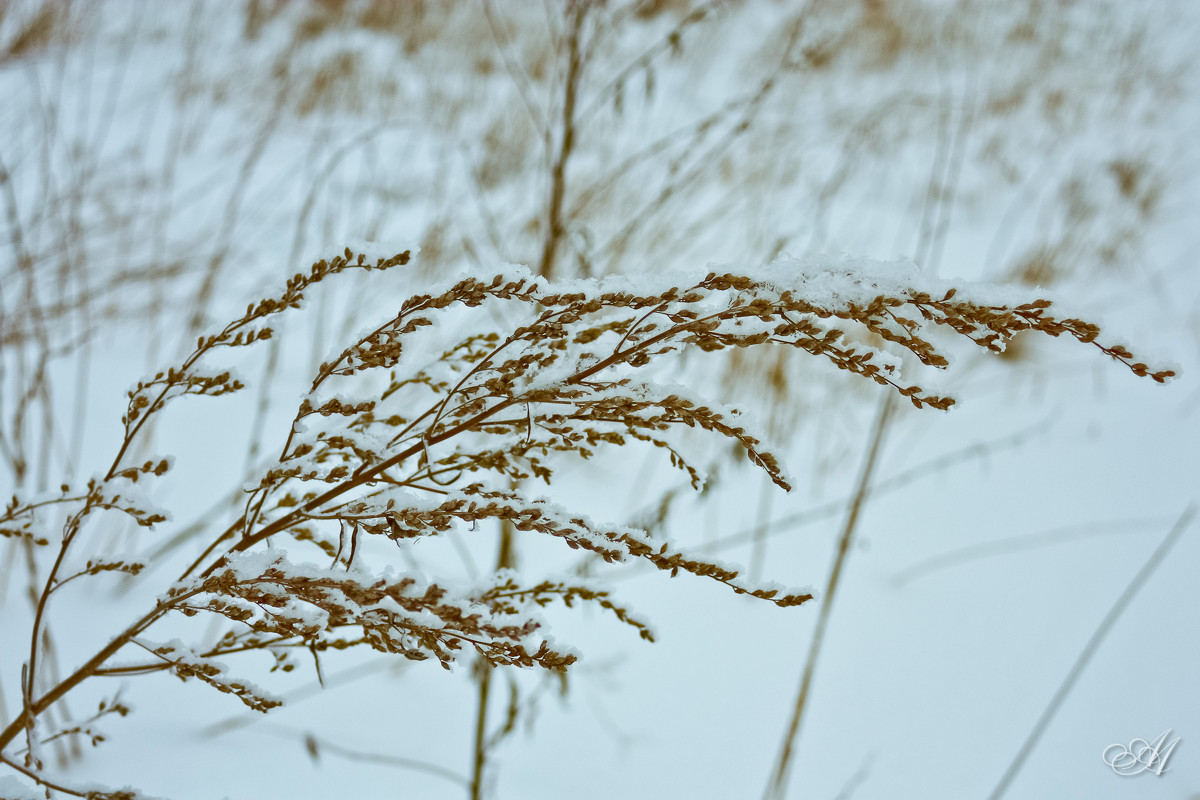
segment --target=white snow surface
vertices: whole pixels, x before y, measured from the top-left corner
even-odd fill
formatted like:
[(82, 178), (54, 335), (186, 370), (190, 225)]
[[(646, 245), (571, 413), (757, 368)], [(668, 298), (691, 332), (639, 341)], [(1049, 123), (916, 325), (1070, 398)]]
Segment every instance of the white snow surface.
[[(988, 797), (1111, 606), (1197, 493), (1197, 226), (1200, 195), (1196, 53), (1200, 16), (1193, 4), (1094, 3), (957, 5), (961, 19), (941, 3), (843, 5), (804, 28), (796, 69), (778, 80), (744, 139), (730, 138), (745, 104), (692, 140), (687, 132), (716, 107), (753, 97), (764, 69), (780, 62), (794, 8), (783, 2), (728, 4), (625, 80), (621, 110), (603, 91), (618, 68), (665, 42), (679, 4), (647, 4), (621, 28), (594, 32), (613, 60), (589, 62), (567, 198), (571, 210), (553, 291), (657, 291), (728, 270), (825, 303), (861, 302), (905, 288), (992, 305), (1054, 299), (1050, 313), (1100, 323), (1103, 344), (1126, 344), (1139, 360), (1182, 373), (1165, 388), (1137, 379), (1090, 348), (1052, 340), (1018, 341), (1002, 359), (956, 348), (949, 371), (913, 370), (911, 381), (961, 400), (954, 415), (899, 411), (885, 434), (835, 602), (797, 747), (789, 797)], [(37, 2), (0, 14), (0, 154), (5, 172), (0, 330), (21, 337), (43, 322), (67, 355), (50, 365), (58, 428), (32, 413), (19, 440), (9, 423), (36, 360), (0, 362), (5, 443), (52, 454), (45, 486), (35, 464), (19, 486), (5, 463), (0, 494), (54, 500), (60, 471), (74, 488), (113, 459), (127, 387), (196, 343), (186, 317), (206, 269), (222, 264), (207, 321), (231, 319), (290, 275), (349, 246), (373, 260), (419, 244), (438, 277), (422, 277), (421, 263), (315, 287), (275, 331), (282, 345), (275, 373), (239, 350), (213, 354), (211, 373), (234, 366), (250, 389), (234, 397), (175, 402), (144, 446), (177, 454), (170, 474), (120, 489), (175, 516), (150, 535), (105, 524), (86, 531), (107, 557), (137, 560), (204, 518), (223, 530), (260, 400), (267, 408), (263, 452), (276, 453), (315, 364), (392, 315), (407, 296), (466, 277), (531, 276), (544, 216), (554, 142), (540, 132), (561, 114), (563, 67), (529, 32), (566, 40), (553, 4), (491, 3), (496, 29), (472, 2), (378, 30), (322, 20), (321, 4), (286, 4), (252, 36), (245, 8), (222, 3), (95, 5), (87, 26), (10, 48)], [(488, 734), (501, 730), (510, 697), (518, 698), (517, 728), (489, 751), (485, 797), (759, 797), (778, 751), (817, 617), (815, 605), (780, 610), (707, 581), (618, 565), (593, 568), (557, 542), (520, 539), (518, 574), (613, 590), (613, 600), (653, 624), (658, 642), (646, 645), (599, 608), (537, 608), (537, 621), (581, 656), (564, 688), (543, 674), (493, 672)], [(79, 789), (134, 785), (177, 800), (276, 797), (465, 796), (479, 693), (470, 673), (327, 652), (320, 669), (303, 649), (287, 676), (251, 656), (226, 659), (288, 703), (265, 718), (205, 686), (155, 675), (120, 678), (138, 707), (127, 719), (104, 718), (107, 741), (59, 769), (54, 742), (41, 748), (50, 778)], [(756, 587), (825, 582), (861, 467), (879, 394), (813, 370), (790, 372), (783, 412), (752, 373), (723, 384), (711, 360), (691, 360), (656, 381), (746, 409), (797, 488), (788, 496), (689, 441), (689, 458), (713, 467), (703, 494), (681, 493), (649, 543), (677, 542), (693, 557), (730, 566)], [(1193, 525), (1118, 619), (1032, 751), (1006, 797), (1193, 800), (1200, 791), (1197, 569), (1200, 539)], [(657, 454), (624, 448), (557, 471), (552, 496), (538, 510), (648, 537), (629, 521), (682, 481)], [(146, 572), (148, 593), (122, 595), (108, 578), (52, 596), (47, 621), (60, 671), (69, 672), (147, 604), (203, 547), (193, 537)], [(495, 532), (483, 525), (389, 548), (384, 569), (351, 577), (408, 576), (467, 592), (491, 585)], [(27, 566), (18, 541), (0, 538), (0, 642), (28, 641)], [(1184, 738), (1163, 775), (1115, 776), (1100, 754), (1171, 729)], [(0, 726), (17, 713), (23, 647), (0, 647)], [(648, 146), (663, 156), (638, 162), (619, 191), (572, 205)], [(112, 682), (75, 689), (62, 709), (83, 720)], [(0, 798), (41, 798), (25, 778), (0, 764)], [(233, 560), (247, 577), (284, 557), (282, 544)], [(146, 635), (188, 646), (214, 632), (167, 625)], [(600, 283), (570, 279), (586, 260), (627, 270)], [(177, 264), (188, 280), (141, 284), (135, 277)], [(31, 277), (48, 312), (41, 321), (24, 302)], [(403, 365), (434, 360), (415, 333)], [(83, 323), (53, 315), (95, 297)], [(449, 309), (434, 322), (454, 327), (479, 309)], [(37, 265), (17, 270), (16, 231)], [(430, 509), (446, 498), (406, 493), (403, 502)], [(58, 530), (52, 506), (38, 513), (38, 533)], [(292, 574), (325, 575), (321, 565), (286, 562)], [(92, 325), (102, 334), (83, 350), (72, 349)], [(343, 749), (306, 750), (310, 735)], [(280, 74), (294, 91), (275, 107)]]

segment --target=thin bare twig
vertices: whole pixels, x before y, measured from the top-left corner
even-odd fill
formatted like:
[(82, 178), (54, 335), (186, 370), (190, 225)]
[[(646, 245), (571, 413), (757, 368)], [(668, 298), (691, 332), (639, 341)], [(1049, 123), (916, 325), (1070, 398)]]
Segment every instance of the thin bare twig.
[(861, 510), (868, 492), (880, 449), (894, 408), (894, 398), (889, 392), (882, 399), (854, 496), (850, 504), (844, 526), (838, 541), (836, 555), (822, 600), (814, 634), (805, 663), (793, 713), (781, 745), (781, 749), (770, 781), (764, 793), (764, 800), (781, 800), (786, 796), (787, 778), (794, 756), (796, 742), (805, 711), (816, 664), (821, 651), (824, 635)]
[(893, 583), (899, 587), (938, 571), (955, 567), (972, 561), (1052, 546), (1065, 542), (1092, 538), (1103, 535), (1119, 535), (1131, 533), (1137, 528), (1157, 523), (1159, 518), (1141, 518), (1080, 523), (1040, 532), (973, 544), (952, 550), (923, 560), (893, 575)]
[[(375, 764), (422, 772), (431, 775), (442, 778), (464, 788), (469, 788), (468, 780), (457, 772), (426, 761), (383, 753), (373, 753), (345, 747), (305, 731), (304, 739), (307, 749), (314, 755), (326, 752), (355, 762)], [(270, 728), (262, 728), (264, 732), (271, 733)], [(274, 726), (281, 729), (282, 736), (283, 726)]]
[(571, 17), (568, 38), (568, 65), (563, 88), (564, 96), (558, 152), (551, 168), (551, 188), (547, 212), (547, 230), (538, 267), (538, 274), (548, 278), (553, 276), (556, 259), (561, 241), (566, 231), (563, 210), (566, 188), (567, 165), (574, 149), (576, 134), (576, 106), (583, 65), (582, 34), (589, 5), (584, 2), (572, 3), (570, 10)]
[(1114, 603), (1091, 636), (1030, 732), (990, 795), (988, 800), (999, 800), (1004, 796), (1055, 715), (1105, 638), (1141, 589), (1148, 581), (1189, 526), (1195, 513), (1195, 505), (1191, 504), (1182, 513), (1174, 525)]
[[(494, 670), (490, 664), (480, 660), (477, 664), (478, 672), (478, 692), (476, 722), (474, 733), (472, 765), (472, 774), (469, 788), (471, 800), (481, 800), (482, 796), (484, 772), (486, 768), (488, 747), (487, 725), (488, 707), (492, 674)], [(515, 529), (510, 519), (501, 520), (499, 543), (496, 564), (496, 571), (515, 567), (516, 563), (514, 535)]]

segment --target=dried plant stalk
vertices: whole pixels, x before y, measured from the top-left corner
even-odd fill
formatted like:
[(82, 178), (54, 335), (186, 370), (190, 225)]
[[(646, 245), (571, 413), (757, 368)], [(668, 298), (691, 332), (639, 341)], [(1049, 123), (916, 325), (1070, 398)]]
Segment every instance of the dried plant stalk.
[[(1161, 383), (1173, 374), (1138, 362), (1121, 346), (1101, 344), (1096, 325), (1053, 315), (1050, 301), (1013, 302), (993, 289), (959, 287), (926, 278), (903, 264), (781, 262), (761, 269), (548, 284), (515, 267), (485, 280), (466, 276), (404, 300), (394, 315), (320, 366), (298, 408), (277, 460), (248, 492), (245, 505), (151, 608), (62, 681), (38, 696), (39, 644), (51, 596), (67, 582), (115, 571), (137, 576), (144, 565), (93, 559), (75, 575), (62, 573), (82, 529), (98, 510), (119, 510), (147, 528), (167, 519), (150, 503), (144, 485), (171, 469), (171, 459), (125, 463), (147, 420), (180, 395), (223, 395), (243, 387), (227, 370), (212, 375), (200, 369), (202, 358), (221, 348), (245, 347), (271, 337), (270, 317), (301, 304), (310, 286), (349, 269), (387, 270), (409, 263), (408, 252), (371, 263), (349, 251), (293, 277), (279, 296), (258, 301), (217, 334), (201, 337), (190, 357), (130, 390), (122, 443), (109, 469), (79, 492), (66, 485), (53, 498), (14, 498), (0, 517), (0, 533), (50, 547), (38, 524), (49, 506), (69, 509), (55, 561), (36, 605), (19, 715), (0, 732), (0, 751), (25, 738), (26, 748), (3, 759), (45, 786), (38, 746), (64, 731), (42, 731), (38, 718), (74, 687), (94, 676), (164, 671), (200, 680), (264, 713), (282, 702), (262, 688), (229, 676), (216, 658), (253, 651), (270, 653), (284, 671), (294, 668), (290, 653), (363, 647), (449, 666), (466, 650), (492, 665), (566, 670), (578, 656), (550, 643), (533, 611), (551, 603), (593, 602), (651, 641), (653, 632), (607, 592), (584, 580), (536, 578), (505, 568), (467, 590), (405, 574), (364, 554), (363, 541), (404, 543), (498, 520), (521, 534), (541, 534), (610, 562), (647, 562), (673, 576), (685, 571), (786, 608), (810, 601), (811, 592), (754, 584), (733, 568), (705, 561), (636, 529), (597, 523), (566, 508), (511, 490), (516, 482), (533, 477), (553, 486), (554, 469), (562, 456), (590, 457), (599, 447), (645, 442), (668, 450), (670, 460), (698, 486), (700, 477), (671, 442), (682, 425), (730, 439), (783, 490), (792, 486), (782, 463), (738, 412), (705, 402), (682, 386), (657, 384), (638, 377), (683, 349), (714, 351), (771, 345), (797, 348), (908, 398), (917, 407), (950, 408), (953, 398), (933, 395), (902, 379), (898, 352), (939, 370), (949, 363), (928, 335), (939, 326), (994, 352), (1023, 330), (1069, 336)], [(216, 644), (203, 649), (145, 638), (158, 621), (175, 615), (224, 617), (230, 626)], [(453, 322), (485, 318), (467, 310), (487, 305), (509, 324), (459, 337)], [(148, 655), (145, 663), (113, 667), (111, 657), (133, 648)], [(855, 331), (875, 334), (882, 347), (846, 342)], [(304, 550), (327, 563), (323, 566), (291, 560)]]

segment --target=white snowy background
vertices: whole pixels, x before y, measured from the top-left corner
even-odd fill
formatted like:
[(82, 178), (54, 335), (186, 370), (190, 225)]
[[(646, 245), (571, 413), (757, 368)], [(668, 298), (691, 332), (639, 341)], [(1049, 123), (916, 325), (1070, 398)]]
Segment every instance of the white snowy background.
[[(565, 172), (566, 228), (553, 265), (558, 278), (769, 262), (783, 254), (909, 258), (939, 277), (1001, 283), (1060, 300), (1145, 359), (1178, 364), (1181, 377), (1162, 387), (1071, 341), (1021, 340), (1004, 358), (960, 349), (947, 374), (910, 376), (961, 400), (951, 413), (904, 408), (889, 425), (834, 608), (790, 774), (791, 798), (989, 797), (1108, 611), (1197, 496), (1200, 302), (1200, 91), (1195, 60), (1200, 8), (1191, 2), (747, 2), (612, 2), (588, 10), (574, 147)], [(64, 674), (122, 628), (208, 540), (182, 534), (199, 518), (221, 531), (250, 469), (276, 448), (314, 366), (433, 277), (540, 262), (562, 125), (569, 35), (567, 5), (556, 2), (16, 2), (0, 4), (0, 415), (4, 439), (0, 492), (39, 492), (104, 471), (118, 443), (124, 390), (310, 262), (361, 242), (382, 253), (421, 247), (413, 267), (330, 282), (260, 353), (231, 360), (250, 388), (237, 397), (180, 401), (154, 427), (151, 452), (174, 455), (176, 467), (151, 493), (174, 517), (153, 532), (92, 526), (94, 551), (153, 561), (136, 591), (105, 575), (54, 597), (50, 669)], [(568, 679), (502, 670), (494, 675), (489, 728), (502, 726), (511, 683), (521, 702), (515, 730), (489, 753), (486, 798), (758, 797), (769, 782), (817, 617), (816, 604), (782, 610), (698, 579), (603, 567), (595, 570), (659, 635), (650, 645), (597, 609), (547, 610), (554, 637), (583, 655)], [(470, 670), (349, 653), (324, 657), (324, 690), (309, 665), (283, 676), (252, 656), (229, 667), (289, 700), (265, 718), (200, 684), (160, 675), (90, 681), (66, 699), (80, 717), (119, 687), (133, 714), (103, 721), (104, 744), (46, 746), (48, 774), (70, 785), (134, 786), (148, 795), (176, 798), (462, 797), (470, 774), (477, 694)], [(879, 405), (879, 387), (799, 359), (731, 364), (720, 357), (690, 359), (663, 376), (744, 408), (770, 427), (798, 486), (786, 495), (711, 440), (684, 438), (684, 450), (712, 468), (708, 489), (671, 506), (670, 539), (779, 583), (823, 588)], [(1102, 641), (1009, 788), (1006, 797), (1200, 798), (1200, 524), (1193, 522)], [(635, 525), (685, 480), (655, 453), (630, 448), (563, 469), (548, 494), (599, 519)], [(0, 539), (0, 720), (20, 711), (20, 668), (28, 652), (30, 566), (18, 542)], [(1100, 758), (1106, 747), (1170, 730), (1181, 739), (1163, 775), (1117, 776)], [(462, 578), (495, 562), (495, 532), (482, 530), (464, 541), (473, 565), (448, 550), (416, 554), (424, 571)], [(536, 572), (572, 569), (579, 562), (548, 544), (521, 541), (518, 567)], [(0, 766), (0, 796), (25, 782)]]

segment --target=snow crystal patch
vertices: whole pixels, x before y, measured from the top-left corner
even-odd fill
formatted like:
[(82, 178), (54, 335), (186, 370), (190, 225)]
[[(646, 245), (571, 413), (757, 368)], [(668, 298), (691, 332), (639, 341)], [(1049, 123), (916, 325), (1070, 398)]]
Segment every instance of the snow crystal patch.
[(45, 796), (43, 791), (23, 783), (11, 776), (0, 777), (0, 799), (5, 800), (44, 800)]
[(170, 521), (173, 513), (165, 507), (159, 506), (151, 499), (149, 487), (141, 481), (135, 482), (129, 478), (117, 477), (108, 482), (106, 489), (107, 496), (114, 502), (121, 501), (123, 507), (131, 507), (151, 515), (160, 515), (164, 521)]

